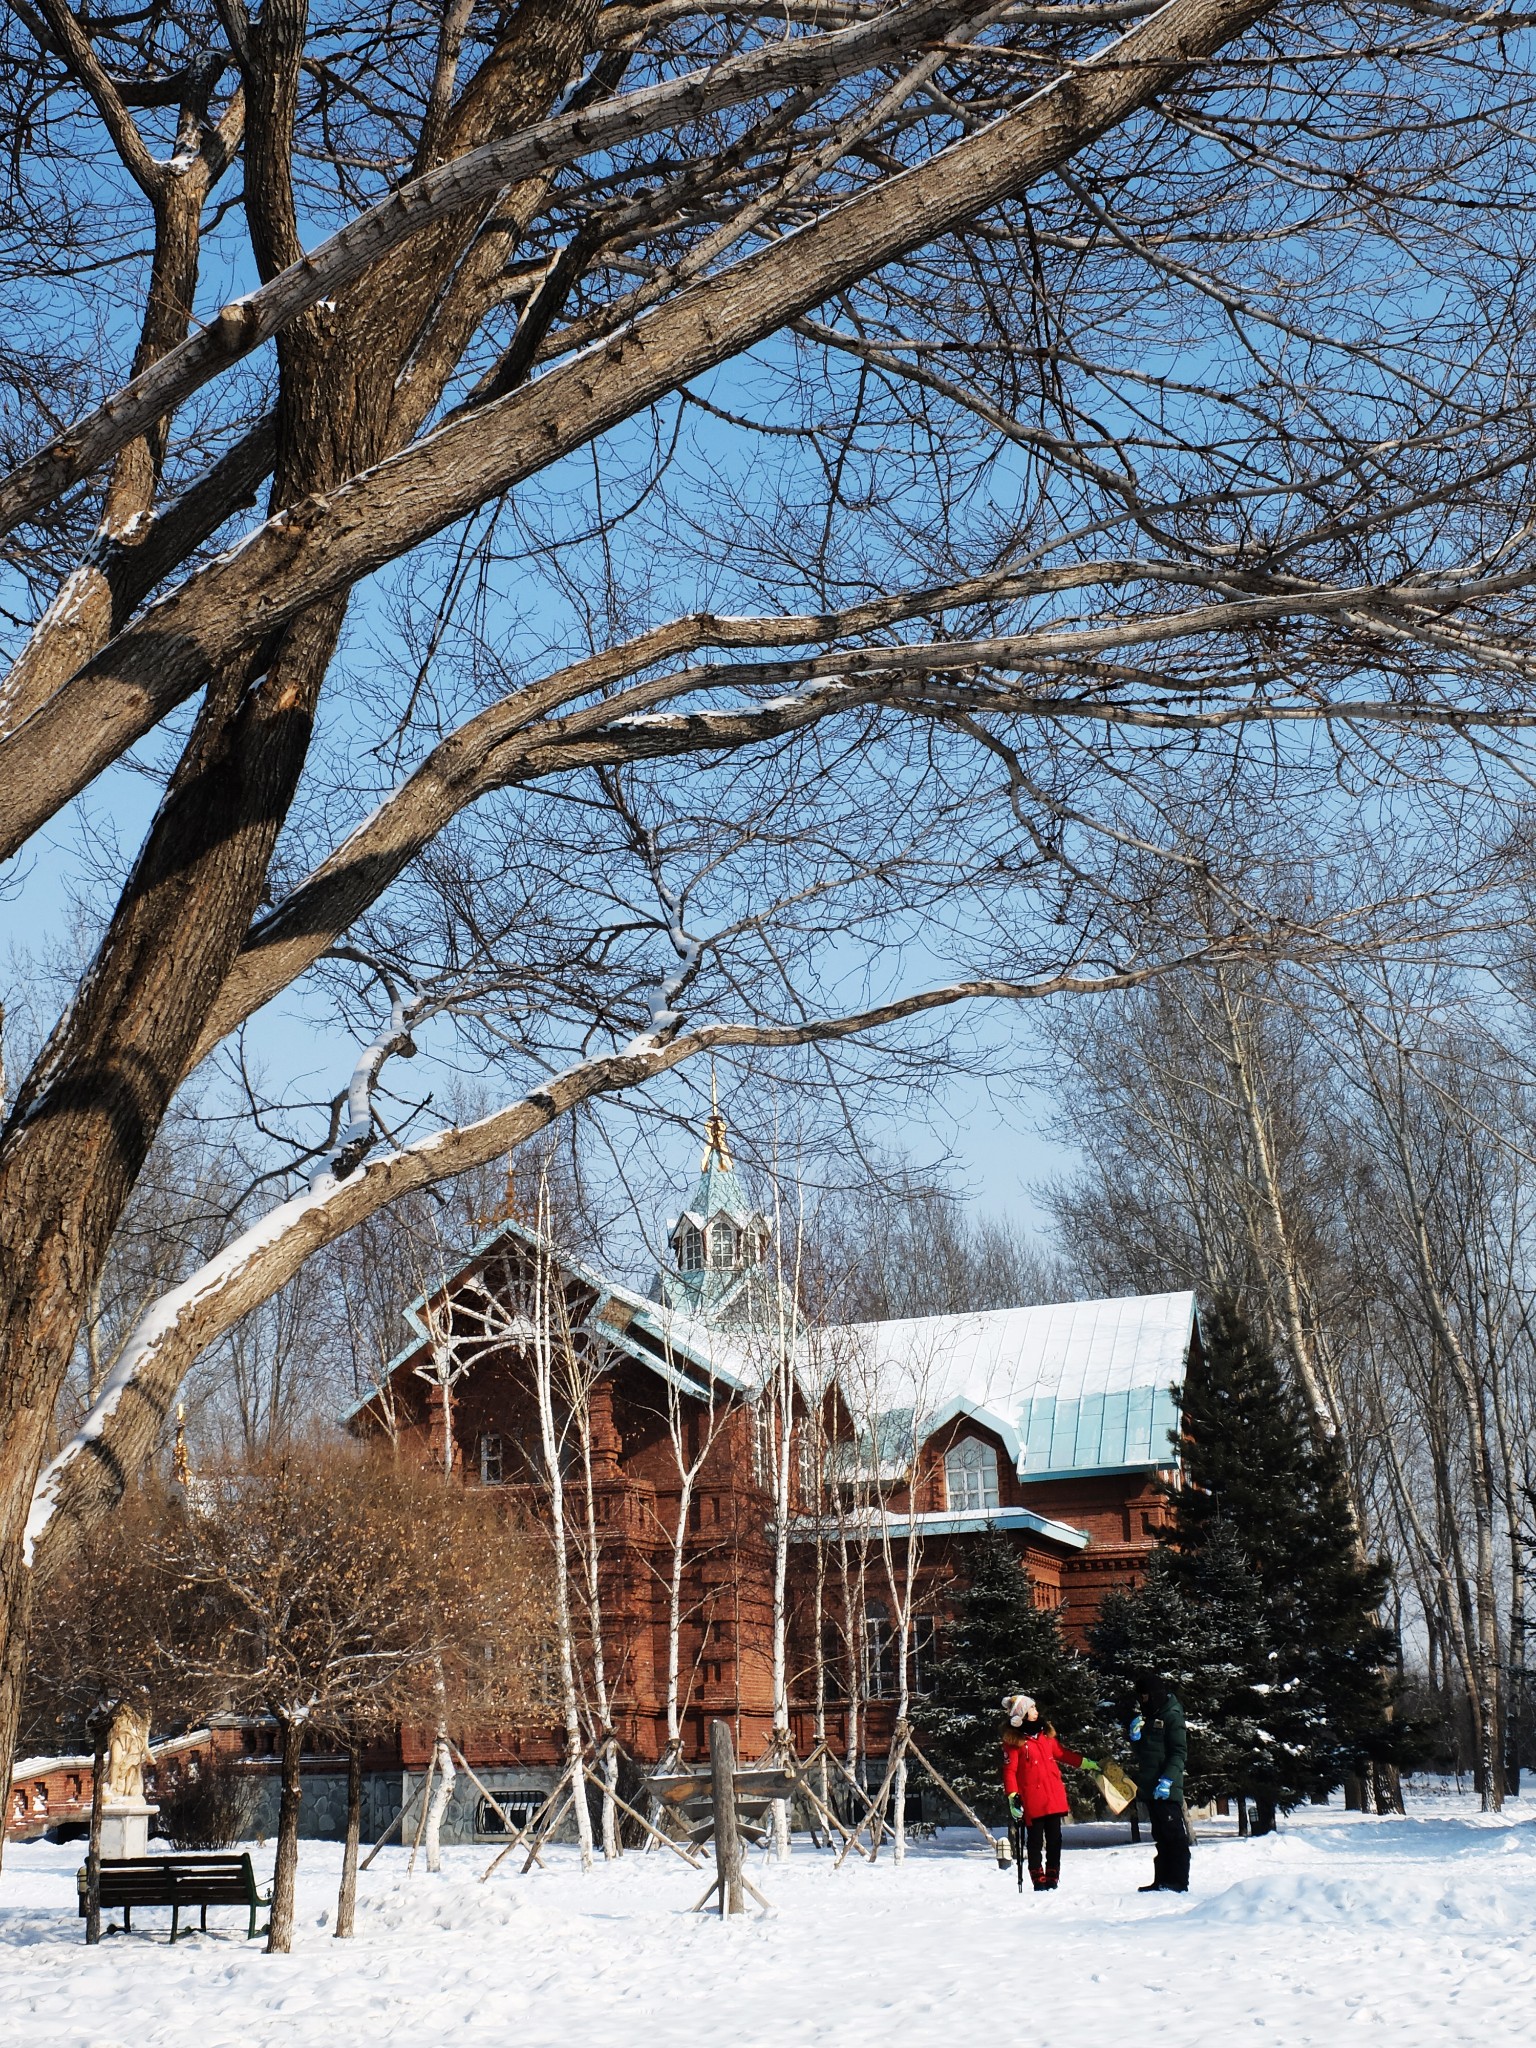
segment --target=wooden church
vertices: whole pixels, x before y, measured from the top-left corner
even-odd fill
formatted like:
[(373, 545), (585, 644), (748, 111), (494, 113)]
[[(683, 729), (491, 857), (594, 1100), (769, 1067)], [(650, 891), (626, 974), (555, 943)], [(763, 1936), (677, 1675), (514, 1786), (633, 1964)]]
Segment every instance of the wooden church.
[[(589, 1648), (581, 1681), (588, 1724), (608, 1723), (637, 1762), (706, 1753), (708, 1719), (729, 1718), (742, 1755), (762, 1753), (781, 1712), (802, 1755), (821, 1736), (865, 1766), (885, 1752), (902, 1686), (917, 1695), (979, 1532), (998, 1529), (1018, 1554), (1038, 1604), (1060, 1610), (1067, 1637), (1080, 1642), (1107, 1590), (1136, 1583), (1162, 1522), (1181, 1382), (1199, 1330), (1189, 1292), (812, 1330), (783, 1285), (769, 1218), (749, 1200), (716, 1108), (696, 1187), (667, 1230), (671, 1263), (642, 1294), (568, 1256), (518, 1219), (498, 1222), (439, 1288), (410, 1305), (413, 1341), (349, 1420), (360, 1433), (384, 1432), (467, 1485), (511, 1489), (533, 1521), (551, 1527), (552, 1445), (571, 1543), (594, 1567), (607, 1715), (602, 1715)], [(465, 1753), (477, 1774), (509, 1796), (547, 1784), (561, 1752), (554, 1704), (547, 1728), (465, 1730)], [(401, 1729), (397, 1766), (408, 1775), (426, 1763), (430, 1731)]]

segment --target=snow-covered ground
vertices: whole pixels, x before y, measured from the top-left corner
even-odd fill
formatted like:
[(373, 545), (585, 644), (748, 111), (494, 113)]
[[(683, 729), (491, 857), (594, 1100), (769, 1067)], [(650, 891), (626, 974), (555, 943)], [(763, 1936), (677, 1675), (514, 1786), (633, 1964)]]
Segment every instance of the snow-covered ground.
[(1113, 1829), (1075, 1831), (1057, 1895), (1021, 1896), (976, 1840), (952, 1832), (916, 1849), (905, 1867), (843, 1865), (798, 1843), (790, 1865), (750, 1866), (774, 1912), (729, 1923), (687, 1913), (706, 1881), (670, 1857), (633, 1855), (583, 1878), (571, 1850), (550, 1851), (550, 1871), (478, 1882), (486, 1851), (447, 1850), (443, 1875), (406, 1877), (404, 1851), (385, 1852), (362, 1881), (358, 1937), (343, 1945), (329, 1938), (340, 1850), (304, 1842), (295, 1953), (279, 1959), (240, 1939), (233, 1910), (213, 1913), (226, 1931), (167, 1947), (168, 1913), (143, 1913), (143, 1927), (86, 1950), (74, 1902), (78, 1847), (11, 1847), (0, 1882), (0, 2039), (14, 2048), (369, 2048), (379, 2042), (498, 2044), (498, 2048), (668, 2048), (723, 2040), (738, 2048), (881, 2048), (979, 2042), (1046, 2048), (1369, 2043), (1495, 2048), (1530, 2038), (1536, 2007), (1536, 1813), (1485, 1820), (1455, 1795), (1424, 1801), (1406, 1822), (1308, 1810), (1266, 1841), (1238, 1842), (1221, 1826), (1197, 1848), (1189, 1896), (1137, 1895), (1151, 1858)]

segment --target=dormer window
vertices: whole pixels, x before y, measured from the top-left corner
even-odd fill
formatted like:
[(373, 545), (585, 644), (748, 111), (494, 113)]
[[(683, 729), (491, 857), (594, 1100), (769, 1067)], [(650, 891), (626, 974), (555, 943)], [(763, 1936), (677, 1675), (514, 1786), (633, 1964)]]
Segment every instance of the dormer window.
[(698, 1271), (704, 1268), (704, 1240), (700, 1230), (691, 1224), (685, 1226), (681, 1233), (679, 1257), (680, 1269), (684, 1271)]
[(1000, 1504), (998, 1462), (995, 1448), (977, 1438), (967, 1437), (954, 1445), (945, 1457), (945, 1474), (948, 1505), (951, 1510), (979, 1510), (996, 1509)]
[(735, 1264), (736, 1234), (730, 1222), (723, 1217), (717, 1217), (709, 1226), (708, 1234), (710, 1266), (717, 1269), (728, 1269)]

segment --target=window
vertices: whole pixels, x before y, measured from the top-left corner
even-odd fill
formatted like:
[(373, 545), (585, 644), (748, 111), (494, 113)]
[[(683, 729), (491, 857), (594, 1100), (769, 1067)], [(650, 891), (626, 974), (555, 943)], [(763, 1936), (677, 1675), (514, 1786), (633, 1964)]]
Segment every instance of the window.
[(753, 1411), (753, 1463), (755, 1479), (760, 1486), (771, 1490), (776, 1482), (776, 1436), (773, 1404), (768, 1395), (763, 1393), (759, 1398)]
[(814, 1505), (817, 1493), (817, 1459), (815, 1438), (808, 1424), (803, 1424), (796, 1434), (798, 1482), (801, 1499), (806, 1505)]
[(499, 1434), (481, 1434), (479, 1441), (480, 1482), (486, 1486), (501, 1486), (504, 1478), (503, 1453), (503, 1440)]
[[(478, 1800), (475, 1815), (475, 1833), (481, 1837), (490, 1838), (505, 1837), (509, 1831), (507, 1823), (511, 1822), (511, 1831), (517, 1831), (525, 1828), (543, 1803), (545, 1795), (537, 1791), (519, 1790), (495, 1791), (496, 1806), (485, 1796)], [(498, 1805), (506, 1816), (505, 1821), (497, 1810)]]
[(951, 1510), (981, 1510), (998, 1508), (1000, 1501), (997, 1457), (994, 1448), (975, 1438), (965, 1438), (950, 1449), (945, 1458), (945, 1472), (948, 1503)]
[(709, 1225), (710, 1266), (717, 1269), (728, 1269), (735, 1263), (735, 1231), (729, 1221), (720, 1216)]
[(679, 1258), (681, 1271), (698, 1271), (704, 1268), (704, 1242), (701, 1232), (692, 1225), (687, 1225), (681, 1233)]
[(894, 1693), (893, 1636), (888, 1611), (880, 1601), (869, 1601), (865, 1611), (865, 1694), (869, 1699), (882, 1699)]

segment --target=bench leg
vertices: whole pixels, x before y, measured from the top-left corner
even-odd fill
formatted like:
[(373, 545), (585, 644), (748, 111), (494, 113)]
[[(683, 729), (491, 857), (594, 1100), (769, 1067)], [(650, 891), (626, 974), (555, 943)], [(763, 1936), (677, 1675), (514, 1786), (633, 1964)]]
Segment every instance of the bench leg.
[(207, 1932), (207, 1905), (203, 1904), (201, 1907), (200, 1928), (202, 1932)]
[(123, 1932), (131, 1932), (131, 1908), (127, 1906), (123, 1908), (124, 1913)]
[(179, 1922), (179, 1905), (173, 1903), (172, 1910), (173, 1914), (171, 1936), (171, 1944), (174, 1945), (178, 1938)]

